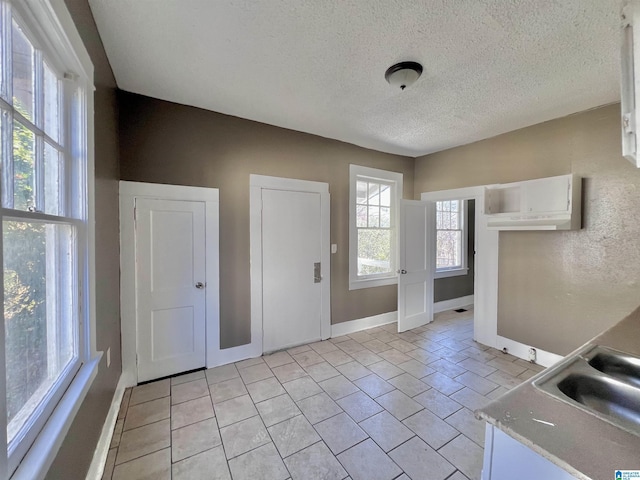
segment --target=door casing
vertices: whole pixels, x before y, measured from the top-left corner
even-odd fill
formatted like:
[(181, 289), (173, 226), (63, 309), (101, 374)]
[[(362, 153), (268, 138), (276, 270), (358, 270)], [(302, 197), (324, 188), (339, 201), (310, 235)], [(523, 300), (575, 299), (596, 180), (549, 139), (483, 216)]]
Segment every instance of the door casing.
[(331, 288), (330, 253), (330, 200), (328, 183), (285, 178), (265, 176), (252, 174), (250, 178), (250, 252), (251, 258), (250, 265), (251, 287), (251, 357), (261, 356), (263, 352), (263, 309), (262, 234), (262, 189), (317, 193), (320, 193), (321, 213), (321, 261), (322, 265), (321, 320), (321, 339), (328, 339), (331, 334), (330, 292)]
[(136, 320), (135, 271), (135, 199), (142, 198), (194, 201), (205, 203), (206, 269), (206, 305), (205, 309), (206, 347), (206, 367), (210, 368), (225, 363), (220, 348), (219, 267), (219, 190), (214, 188), (194, 187), (136, 182), (120, 181), (119, 187), (120, 203), (120, 260), (121, 282), (120, 288), (121, 326), (122, 372), (121, 383), (125, 386), (135, 386), (138, 381), (136, 356), (137, 336)]

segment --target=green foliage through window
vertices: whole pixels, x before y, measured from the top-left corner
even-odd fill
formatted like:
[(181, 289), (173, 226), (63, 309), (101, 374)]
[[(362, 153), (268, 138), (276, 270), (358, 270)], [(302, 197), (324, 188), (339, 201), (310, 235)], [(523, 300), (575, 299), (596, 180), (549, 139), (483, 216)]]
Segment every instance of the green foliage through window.
[(46, 241), (44, 224), (12, 221), (3, 221), (4, 300), (7, 385), (7, 419), (9, 423), (35, 392), (47, 377), (47, 333), (46, 310)]
[(366, 179), (362, 177), (357, 180), (356, 185), (357, 268), (357, 276), (363, 276), (389, 273), (393, 271), (392, 258), (392, 227), (393, 223), (391, 203), (392, 186), (377, 180)]

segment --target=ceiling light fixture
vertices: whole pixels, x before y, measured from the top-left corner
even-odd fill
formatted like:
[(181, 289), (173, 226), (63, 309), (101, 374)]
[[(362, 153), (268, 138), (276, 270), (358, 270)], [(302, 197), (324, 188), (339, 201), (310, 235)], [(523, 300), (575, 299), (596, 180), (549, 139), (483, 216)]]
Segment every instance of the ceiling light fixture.
[(423, 70), (422, 65), (416, 62), (401, 62), (390, 67), (389, 67), (385, 73), (385, 78), (390, 85), (395, 88), (399, 88), (402, 90), (416, 82), (420, 76)]

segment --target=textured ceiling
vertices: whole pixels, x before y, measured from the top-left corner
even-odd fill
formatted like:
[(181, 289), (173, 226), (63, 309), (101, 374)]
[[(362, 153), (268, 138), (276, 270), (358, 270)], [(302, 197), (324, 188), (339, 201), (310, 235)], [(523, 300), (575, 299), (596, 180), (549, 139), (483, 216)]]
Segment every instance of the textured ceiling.
[[(348, 142), (372, 149), (415, 157), (470, 142), (619, 100), (619, 14), (622, 0), (150, 0), (89, 0), (119, 87), (124, 90)], [(391, 89), (383, 74), (391, 64), (406, 60), (419, 61), (425, 69), (420, 80), (404, 91)]]

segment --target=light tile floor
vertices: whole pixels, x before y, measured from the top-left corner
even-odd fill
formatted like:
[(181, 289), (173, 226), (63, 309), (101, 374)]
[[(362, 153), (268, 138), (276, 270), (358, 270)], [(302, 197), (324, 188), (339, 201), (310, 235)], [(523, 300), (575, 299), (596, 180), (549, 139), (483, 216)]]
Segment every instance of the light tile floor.
[(484, 425), (473, 416), (473, 411), (538, 372), (542, 368), (472, 341), (473, 309), (460, 313), (449, 311), (437, 315), (434, 323), (398, 335), (395, 323), (266, 356), (146, 384), (126, 391), (118, 418), (103, 478), (118, 480), (157, 479), (310, 480), (318, 479), (411, 480), (479, 479), (482, 461)]

